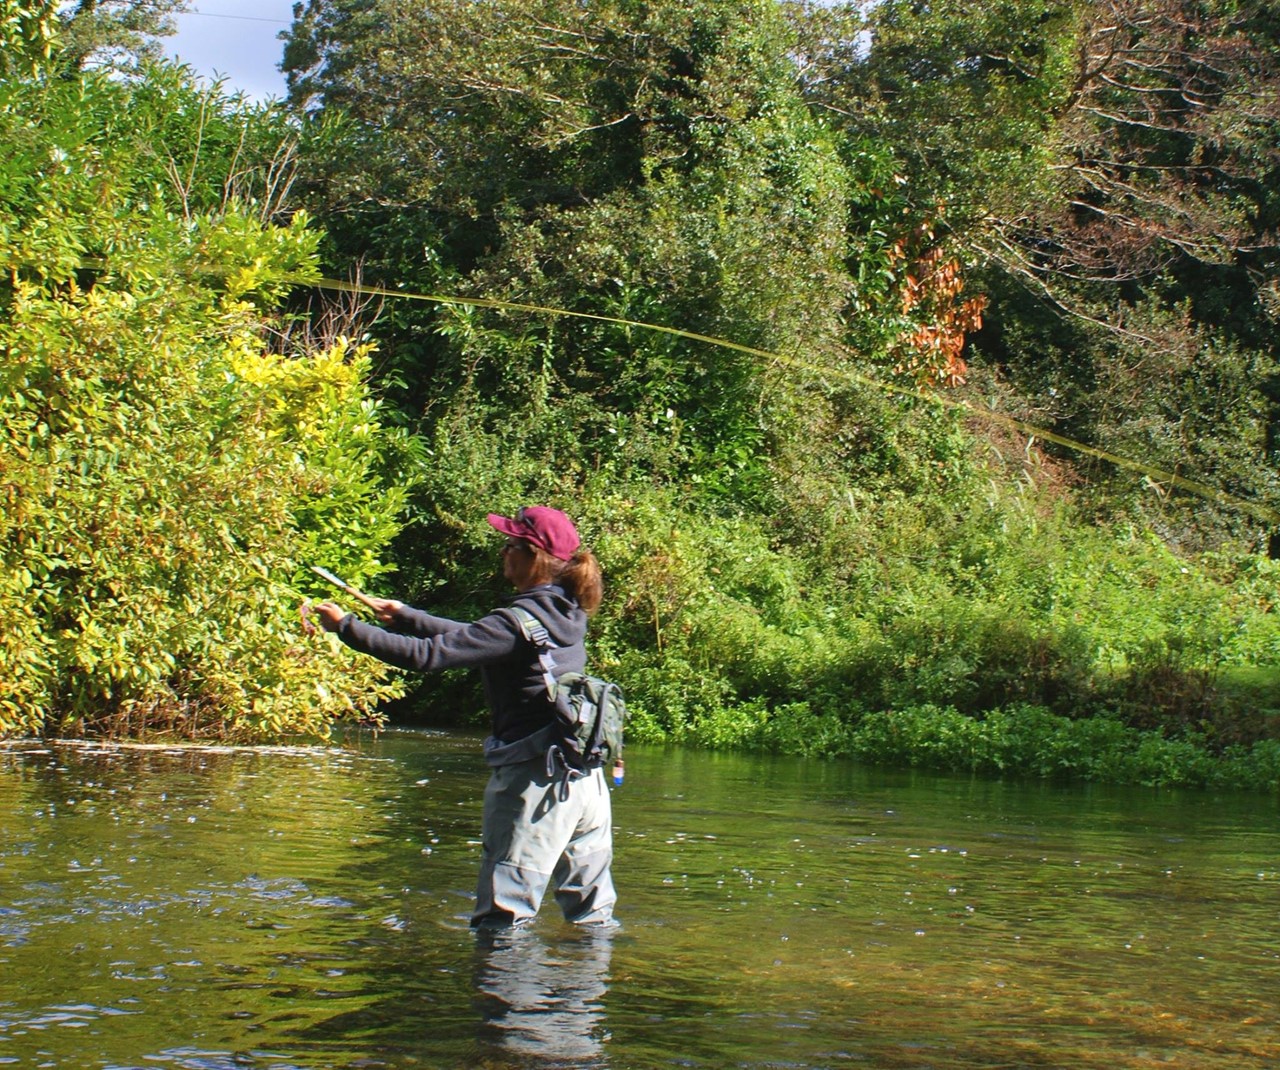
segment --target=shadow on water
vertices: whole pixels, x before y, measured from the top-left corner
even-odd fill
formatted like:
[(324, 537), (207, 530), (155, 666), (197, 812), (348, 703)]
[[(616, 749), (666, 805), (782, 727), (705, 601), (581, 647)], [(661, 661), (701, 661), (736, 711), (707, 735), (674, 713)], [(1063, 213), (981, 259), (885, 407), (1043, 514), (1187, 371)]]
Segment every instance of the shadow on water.
[(1274, 797), (1023, 784), (870, 770), (845, 763), (635, 748), (614, 804), (622, 929), (590, 933), (561, 923), (551, 902), (534, 925), (514, 932), (478, 935), (468, 929), (485, 771), (474, 738), (408, 731), (350, 748), (214, 751), (0, 746), (0, 1066), (196, 1070), (444, 1070), (875, 1067), (881, 1070), (1071, 1067), (1075, 1070), (1251, 1070), (1280, 1065), (1280, 1018), (1273, 995), (1280, 970), (1280, 822)]

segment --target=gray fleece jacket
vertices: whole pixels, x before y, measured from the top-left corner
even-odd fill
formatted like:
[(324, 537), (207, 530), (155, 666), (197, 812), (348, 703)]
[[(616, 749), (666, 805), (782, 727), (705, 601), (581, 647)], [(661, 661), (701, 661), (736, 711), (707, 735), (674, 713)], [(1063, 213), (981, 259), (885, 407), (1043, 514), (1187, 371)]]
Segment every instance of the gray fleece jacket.
[[(515, 615), (508, 609), (500, 608), (471, 623), (462, 623), (404, 606), (388, 628), (367, 623), (350, 613), (340, 621), (336, 634), (349, 647), (400, 668), (419, 671), (433, 671), (451, 668), (479, 668), (491, 717), (491, 737), (499, 743), (510, 743), (526, 737), (552, 723), (555, 713), (546, 689), (536, 647), (525, 636)], [(554, 645), (555, 675), (585, 670), (587, 614), (558, 585), (543, 585), (517, 595), (511, 605), (524, 608), (544, 624)]]

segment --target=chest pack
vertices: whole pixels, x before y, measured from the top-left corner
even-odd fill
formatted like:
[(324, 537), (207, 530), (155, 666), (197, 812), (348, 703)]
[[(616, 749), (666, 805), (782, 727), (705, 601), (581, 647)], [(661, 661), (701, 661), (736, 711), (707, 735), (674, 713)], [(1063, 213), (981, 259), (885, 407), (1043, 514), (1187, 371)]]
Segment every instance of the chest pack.
[(623, 732), (626, 710), (623, 693), (617, 685), (586, 673), (570, 672), (556, 676), (552, 651), (556, 648), (543, 624), (531, 613), (520, 607), (511, 607), (523, 632), (537, 649), (548, 696), (557, 712), (553, 741), (547, 753), (548, 772), (553, 775), (558, 768), (563, 768), (571, 780), (593, 769), (610, 766), (615, 785), (623, 781)]

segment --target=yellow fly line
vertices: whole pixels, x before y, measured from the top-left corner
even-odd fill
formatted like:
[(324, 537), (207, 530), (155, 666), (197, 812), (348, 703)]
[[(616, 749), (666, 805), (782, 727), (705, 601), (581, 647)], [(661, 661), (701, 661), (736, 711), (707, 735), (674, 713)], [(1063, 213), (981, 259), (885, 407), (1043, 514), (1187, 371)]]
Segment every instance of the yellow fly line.
[(974, 407), (966, 402), (879, 380), (850, 369), (823, 369), (798, 358), (679, 328), (605, 315), (488, 298), (426, 294), (322, 278), (297, 280), (301, 285), (377, 297), (415, 300), (447, 305), (486, 308), (589, 320), (672, 335), (713, 346), (737, 351), (822, 376), (837, 374), (875, 389), (920, 399), (949, 408), (964, 410), (974, 416), (1146, 475), (1155, 483), (1171, 486), (1203, 498), (1249, 514), (1271, 526), (1280, 527), (1280, 510), (1233, 496), (1219, 489), (1143, 462), (1094, 447), (1001, 413)]

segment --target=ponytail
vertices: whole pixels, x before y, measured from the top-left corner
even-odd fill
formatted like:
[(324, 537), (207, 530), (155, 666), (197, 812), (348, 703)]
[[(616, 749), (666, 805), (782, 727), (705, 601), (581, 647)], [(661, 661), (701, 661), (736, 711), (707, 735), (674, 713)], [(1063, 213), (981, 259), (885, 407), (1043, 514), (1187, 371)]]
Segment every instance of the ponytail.
[(561, 561), (539, 547), (529, 545), (535, 557), (533, 575), (535, 583), (554, 583), (563, 587), (565, 591), (589, 615), (594, 614), (602, 602), (603, 594), (603, 585), (601, 569), (595, 555), (588, 549), (579, 549), (569, 561)]
[(580, 549), (564, 567), (557, 577), (557, 581), (588, 615), (594, 614), (601, 604), (603, 596), (603, 585), (601, 569), (595, 556), (590, 550)]

